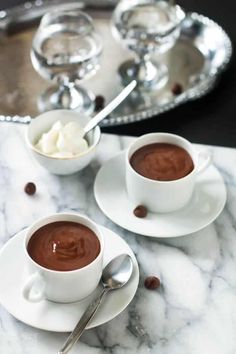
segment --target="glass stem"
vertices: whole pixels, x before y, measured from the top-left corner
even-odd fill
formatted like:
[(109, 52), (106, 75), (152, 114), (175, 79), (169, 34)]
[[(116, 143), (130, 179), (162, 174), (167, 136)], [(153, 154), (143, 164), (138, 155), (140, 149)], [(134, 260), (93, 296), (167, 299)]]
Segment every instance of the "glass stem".
[(75, 85), (75, 83), (67, 81), (62, 82), (59, 85), (58, 95), (58, 99), (62, 107), (69, 109), (74, 109), (81, 105), (82, 103), (82, 98), (80, 93), (77, 89)]
[(139, 81), (145, 82), (149, 82), (153, 80), (157, 75), (158, 68), (154, 65), (150, 59), (150, 55), (146, 53), (144, 53), (139, 56), (136, 61), (135, 61), (138, 66), (139, 67), (138, 72)]

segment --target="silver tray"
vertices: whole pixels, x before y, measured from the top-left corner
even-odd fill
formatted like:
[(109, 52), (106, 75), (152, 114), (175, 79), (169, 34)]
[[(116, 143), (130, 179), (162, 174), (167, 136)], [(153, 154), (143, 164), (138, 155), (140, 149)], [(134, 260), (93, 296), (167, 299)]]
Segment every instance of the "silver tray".
[[(38, 115), (37, 104), (37, 99), (39, 95), (49, 84), (42, 79), (33, 69), (30, 61), (29, 54), (32, 38), (36, 27), (34, 22), (47, 11), (55, 6), (67, 7), (80, 4), (82, 8), (93, 17), (97, 29), (101, 34), (104, 41), (104, 48), (101, 60), (101, 67), (97, 74), (89, 80), (84, 82), (84, 86), (91, 90), (97, 95), (103, 95), (108, 103), (121, 89), (121, 85), (117, 70), (120, 64), (125, 60), (133, 57), (131, 53), (114, 40), (111, 33), (111, 16), (115, 1), (101, 1), (97, 2), (91, 1), (61, 3), (57, 1), (49, 1), (36, 0), (6, 11), (0, 11), (0, 42), (1, 48), (0, 65), (1, 69), (0, 78), (0, 120), (22, 122), (28, 123), (30, 117)], [(160, 58), (168, 66), (170, 78), (165, 88), (132, 95), (114, 112), (101, 124), (105, 126), (111, 126), (130, 123), (156, 116), (185, 102), (196, 99), (208, 93), (215, 85), (220, 74), (226, 67), (230, 60), (232, 53), (232, 47), (230, 39), (223, 29), (213, 21), (206, 17), (195, 13), (189, 13), (183, 24), (180, 37), (174, 48)], [(171, 88), (174, 83), (181, 83), (183, 91), (179, 96), (172, 95)]]

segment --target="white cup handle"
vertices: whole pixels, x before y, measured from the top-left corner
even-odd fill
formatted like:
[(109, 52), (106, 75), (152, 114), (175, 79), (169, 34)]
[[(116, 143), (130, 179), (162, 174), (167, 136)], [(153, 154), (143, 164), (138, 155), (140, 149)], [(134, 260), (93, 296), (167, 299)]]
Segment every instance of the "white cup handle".
[(45, 287), (45, 283), (43, 278), (38, 271), (29, 276), (24, 285), (22, 291), (23, 297), (27, 300), (31, 302), (39, 302), (45, 298), (44, 291)]
[(210, 151), (208, 150), (202, 150), (198, 152), (198, 156), (199, 162), (197, 170), (198, 175), (199, 174), (206, 170), (208, 166), (212, 163), (212, 155)]

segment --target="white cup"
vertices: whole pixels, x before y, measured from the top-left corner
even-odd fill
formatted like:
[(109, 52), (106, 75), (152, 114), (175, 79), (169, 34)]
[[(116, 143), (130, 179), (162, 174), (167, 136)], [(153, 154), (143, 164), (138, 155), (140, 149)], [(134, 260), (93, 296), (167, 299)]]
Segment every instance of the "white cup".
[[(92, 221), (86, 217), (79, 214), (67, 213), (62, 213), (60, 214), (55, 214), (42, 219), (33, 224), (26, 233), (24, 241), (24, 251), (27, 264), (27, 268), (29, 275), (23, 286), (22, 293), (25, 299), (32, 302), (38, 302), (44, 299), (47, 299), (55, 302), (66, 303), (78, 301), (86, 297), (94, 291), (98, 284), (102, 273), (102, 268), (104, 248), (104, 243), (102, 234), (98, 226)], [(94, 232), (98, 238), (100, 243), (100, 252), (96, 259), (84, 267), (76, 270), (68, 271), (56, 271), (45, 268), (35, 262), (28, 253), (27, 248), (28, 243), (31, 237), (37, 230), (43, 226), (58, 221), (68, 221), (82, 224), (86, 226)]]
[[(177, 135), (166, 133), (150, 133), (137, 138), (130, 146), (127, 151), (126, 156), (125, 168), (126, 172), (126, 186), (129, 199), (133, 202), (135, 206), (144, 205), (150, 211), (155, 213), (160, 212), (171, 212), (183, 208), (190, 200), (193, 193), (195, 183), (197, 175), (205, 170), (211, 164), (211, 156), (209, 152), (205, 150), (198, 152), (192, 144), (187, 140)], [(193, 171), (184, 177), (173, 181), (160, 181), (149, 179), (137, 173), (130, 164), (130, 159), (134, 152), (142, 147), (154, 143), (166, 143), (179, 146), (186, 150), (190, 155), (193, 161), (194, 167)]]

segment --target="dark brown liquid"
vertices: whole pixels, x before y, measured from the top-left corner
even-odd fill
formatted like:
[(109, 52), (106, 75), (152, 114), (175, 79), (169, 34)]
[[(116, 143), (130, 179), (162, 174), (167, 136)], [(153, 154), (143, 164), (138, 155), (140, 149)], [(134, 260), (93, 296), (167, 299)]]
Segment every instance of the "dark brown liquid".
[(130, 162), (131, 165), (136, 172), (145, 177), (150, 179), (162, 181), (170, 181), (179, 179), (184, 177), (187, 175), (193, 170), (194, 166), (192, 159), (189, 154), (186, 150), (176, 145), (164, 143), (155, 143), (144, 146), (136, 151), (134, 153), (131, 157)]
[(35, 232), (30, 239), (27, 247), (28, 253), (33, 260), (40, 265), (51, 270), (62, 271), (69, 271), (81, 268), (91, 263), (97, 257), (100, 252), (100, 243), (98, 238), (92, 230), (85, 226), (79, 223), (64, 221), (59, 221), (48, 224), (42, 227)]

